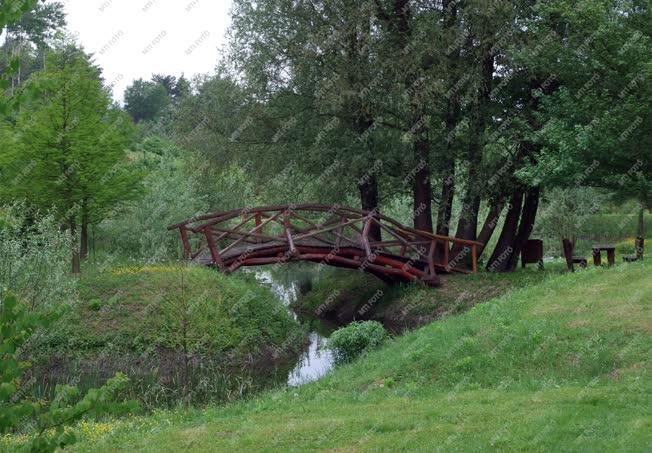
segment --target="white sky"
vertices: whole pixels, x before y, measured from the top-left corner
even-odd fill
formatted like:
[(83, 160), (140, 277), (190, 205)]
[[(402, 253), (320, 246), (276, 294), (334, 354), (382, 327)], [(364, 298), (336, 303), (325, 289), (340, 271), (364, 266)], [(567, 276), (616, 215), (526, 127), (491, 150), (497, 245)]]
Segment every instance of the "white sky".
[(68, 29), (84, 47), (86, 51), (94, 54), (95, 60), (102, 68), (106, 82), (113, 85), (113, 92), (115, 100), (122, 100), (124, 89), (136, 78), (149, 79), (153, 73), (171, 74), (178, 77), (183, 72), (188, 79), (199, 73), (213, 73), (219, 58), (219, 48), (224, 42), (224, 35), (230, 22), (229, 15), (232, 0), (59, 0), (66, 6)]

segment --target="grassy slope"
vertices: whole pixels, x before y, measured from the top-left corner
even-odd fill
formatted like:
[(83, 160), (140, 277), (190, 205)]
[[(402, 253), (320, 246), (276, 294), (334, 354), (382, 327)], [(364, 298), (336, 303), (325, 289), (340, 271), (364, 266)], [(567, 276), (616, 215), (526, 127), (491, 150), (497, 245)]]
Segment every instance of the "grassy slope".
[[(87, 266), (79, 279), (79, 298), (54, 325), (30, 343), (33, 372), (40, 380), (30, 389), (35, 398), (50, 398), (55, 384), (72, 384), (83, 390), (99, 386), (119, 370), (131, 378), (124, 397), (139, 400), (144, 408), (172, 405), (188, 396), (194, 404), (222, 403), (271, 385), (275, 382), (274, 365), (281, 368), (292, 366), (306, 341), (305, 331), (276, 296), (267, 288), (261, 286), (252, 275), (242, 274), (228, 277), (204, 267), (174, 264), (138, 265), (119, 264)], [(191, 391), (184, 390), (186, 380)]]
[[(523, 287), (535, 284), (553, 276), (566, 272), (565, 262), (546, 263), (545, 271), (539, 271), (535, 265), (531, 265), (524, 269), (519, 266), (515, 272), (507, 273), (493, 273), (483, 272), (467, 275), (456, 274), (442, 275), (442, 286), (435, 291), (421, 285), (411, 285), (396, 287), (389, 287), (371, 275), (334, 268), (324, 268), (309, 292), (301, 296), (296, 303), (298, 310), (310, 314), (321, 311), (327, 316), (345, 315), (351, 317), (356, 314), (356, 319), (377, 319), (395, 331), (401, 331), (405, 328), (419, 327), (441, 317), (466, 311), (475, 305)], [(361, 316), (359, 310), (370, 307)], [(370, 306), (366, 304), (371, 300), (376, 302)], [(335, 315), (328, 311), (335, 311)]]
[[(246, 276), (231, 278), (202, 267), (171, 265), (157, 265), (135, 266), (120, 265), (104, 268), (88, 268), (80, 280), (80, 303), (74, 306), (48, 339), (48, 346), (59, 352), (73, 351), (93, 353), (102, 351), (109, 347), (116, 352), (141, 352), (157, 347), (173, 349), (180, 347), (182, 326), (185, 320), (188, 342), (192, 349), (224, 352), (245, 355), (267, 346), (282, 347), (289, 343), (288, 338), (299, 336), (299, 327), (272, 293)], [(183, 309), (182, 299), (186, 301), (187, 309)]]
[(437, 322), (393, 340), (389, 345), (313, 384), (263, 395), (252, 401), (202, 410), (163, 412), (147, 417), (137, 417), (91, 428), (76, 448), (83, 451), (152, 451), (268, 449), (420, 450), (493, 450), (650, 451), (652, 427), (649, 364), (651, 345), (652, 262), (643, 264), (622, 265), (610, 270), (594, 269), (558, 277), (475, 307), (463, 315)]

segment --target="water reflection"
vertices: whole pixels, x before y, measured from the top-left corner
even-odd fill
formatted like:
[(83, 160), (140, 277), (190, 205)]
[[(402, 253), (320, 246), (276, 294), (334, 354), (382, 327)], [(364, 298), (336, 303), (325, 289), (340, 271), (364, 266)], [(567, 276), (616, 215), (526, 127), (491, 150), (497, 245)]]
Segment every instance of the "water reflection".
[(309, 345), (307, 351), (301, 356), (299, 361), (293, 370), (289, 373), (287, 381), (288, 385), (292, 386), (296, 386), (319, 379), (329, 371), (333, 366), (333, 358), (332, 354), (329, 350), (323, 349), (326, 339), (317, 332), (311, 332), (309, 335)]
[(256, 279), (261, 283), (269, 287), (276, 296), (280, 298), (293, 316), (309, 328), (309, 344), (305, 352), (301, 355), (297, 364), (289, 373), (287, 379), (287, 385), (296, 386), (319, 379), (334, 367), (334, 359), (332, 353), (324, 348), (328, 337), (337, 327), (327, 322), (315, 319), (303, 320), (291, 309), (291, 303), (295, 301), (300, 294), (300, 285), (299, 278), (293, 278), (292, 269), (286, 265), (282, 271), (285, 275), (277, 276), (269, 270), (257, 269), (255, 273)]

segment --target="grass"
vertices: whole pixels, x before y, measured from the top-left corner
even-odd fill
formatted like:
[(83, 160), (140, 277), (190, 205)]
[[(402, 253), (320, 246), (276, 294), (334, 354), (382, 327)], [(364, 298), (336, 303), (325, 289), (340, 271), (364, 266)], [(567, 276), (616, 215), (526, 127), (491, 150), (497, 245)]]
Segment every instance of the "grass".
[(180, 346), (184, 335), (191, 350), (206, 350), (215, 353), (230, 353), (237, 356), (248, 354), (269, 347), (280, 347), (288, 342), (288, 338), (298, 331), (298, 325), (269, 290), (261, 287), (251, 278), (245, 275), (230, 278), (200, 266), (166, 265), (119, 265), (90, 268), (79, 278), (80, 300), (62, 320), (48, 340), (49, 348), (90, 352), (110, 346), (117, 351), (141, 352), (157, 347), (173, 349)]
[(553, 277), (482, 304), (461, 315), (447, 318), (390, 341), (386, 346), (308, 386), (271, 391), (249, 401), (208, 408), (157, 412), (151, 416), (112, 420), (109, 433), (92, 437), (82, 435), (76, 451), (260, 451), (313, 450), (374, 451), (380, 450), (455, 451), (495, 450), (516, 451), (649, 451), (652, 444), (652, 404), (649, 365), (651, 349), (652, 262), (644, 262), (607, 269), (597, 268)]
[(108, 266), (89, 266), (79, 279), (79, 298), (54, 325), (30, 344), (31, 357), (38, 380), (30, 390), (36, 398), (50, 398), (56, 384), (72, 384), (84, 390), (99, 386), (120, 370), (131, 379), (125, 395), (129, 398), (139, 400), (144, 409), (177, 405), (181, 400), (202, 405), (232, 400), (275, 384), (275, 367), (290, 367), (305, 343), (305, 331), (269, 289), (260, 286), (251, 275), (228, 276), (199, 266), (117, 264)]
[(543, 281), (566, 271), (565, 263), (559, 262), (546, 263), (544, 271), (539, 271), (535, 265), (530, 265), (524, 269), (519, 266), (515, 272), (507, 273), (480, 272), (476, 274), (466, 275), (455, 274), (441, 275), (442, 284), (436, 291), (418, 284), (389, 287), (376, 278), (368, 274), (333, 268), (324, 268), (310, 290), (296, 301), (297, 308), (302, 312), (312, 315), (319, 313), (322, 317), (337, 318), (341, 321), (349, 321), (353, 319), (371, 319), (378, 320), (394, 331), (399, 332), (407, 328), (415, 328), (449, 315), (462, 313), (475, 305), (523, 287)]

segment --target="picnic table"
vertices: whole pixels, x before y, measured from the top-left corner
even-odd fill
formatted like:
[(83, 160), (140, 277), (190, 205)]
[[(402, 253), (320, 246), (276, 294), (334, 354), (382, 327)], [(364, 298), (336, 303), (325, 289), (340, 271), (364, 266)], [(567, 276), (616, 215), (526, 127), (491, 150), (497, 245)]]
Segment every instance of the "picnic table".
[(607, 255), (608, 263), (610, 266), (615, 264), (615, 246), (608, 244), (601, 244), (592, 246), (594, 266), (601, 266), (601, 251), (606, 251)]

